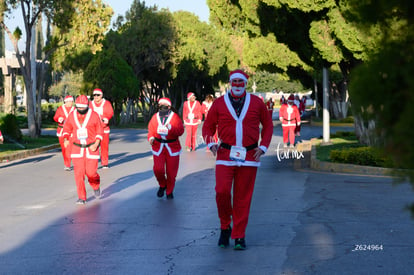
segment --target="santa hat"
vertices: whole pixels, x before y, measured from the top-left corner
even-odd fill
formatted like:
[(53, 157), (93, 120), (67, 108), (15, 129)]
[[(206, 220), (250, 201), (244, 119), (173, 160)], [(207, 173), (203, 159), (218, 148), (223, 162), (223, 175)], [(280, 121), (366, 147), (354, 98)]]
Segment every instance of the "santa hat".
[(78, 96), (75, 103), (76, 105), (76, 107), (83, 108), (85, 108), (89, 106), (89, 102), (88, 98), (84, 95), (79, 95), (81, 96)]
[(66, 103), (68, 101), (72, 101), (73, 103), (74, 99), (72, 96), (68, 95), (64, 98), (63, 102)]
[(97, 88), (93, 90), (93, 94), (98, 94), (103, 95), (103, 93), (101, 89)]
[(165, 98), (161, 98), (158, 100), (158, 104), (161, 105), (171, 106), (171, 102), (169, 98), (163, 97)]
[(288, 98), (289, 101), (294, 101), (295, 98), (293, 94), (290, 94)]
[(239, 69), (235, 70), (230, 72), (230, 81), (232, 81), (232, 80), (237, 78), (242, 79), (243, 79), (246, 83), (249, 77), (245, 72)]
[(190, 91), (187, 95), (187, 99), (191, 99), (189, 98), (196, 95), (195, 94), (191, 92)]

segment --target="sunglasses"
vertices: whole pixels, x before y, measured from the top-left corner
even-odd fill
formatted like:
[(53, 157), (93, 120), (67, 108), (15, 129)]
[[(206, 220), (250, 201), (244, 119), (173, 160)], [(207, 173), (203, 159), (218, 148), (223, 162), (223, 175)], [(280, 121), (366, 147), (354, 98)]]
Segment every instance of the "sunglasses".
[(94, 97), (102, 96), (100, 94), (93, 94)]

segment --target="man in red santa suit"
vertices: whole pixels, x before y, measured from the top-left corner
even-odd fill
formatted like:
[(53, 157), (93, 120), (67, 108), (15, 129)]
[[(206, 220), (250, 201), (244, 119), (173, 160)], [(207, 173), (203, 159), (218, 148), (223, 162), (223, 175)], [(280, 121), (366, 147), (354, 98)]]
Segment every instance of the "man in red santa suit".
[(63, 126), (69, 115), (75, 108), (73, 106), (73, 102), (74, 100), (72, 96), (69, 95), (64, 98), (64, 104), (59, 107), (56, 111), (54, 117), (54, 121), (58, 123), (57, 134), (61, 148), (64, 162), (64, 170), (69, 171), (71, 170), (70, 147), (66, 148), (65, 148), (63, 140), (62, 131), (63, 133)]
[(183, 106), (183, 118), (185, 127), (187, 134), (185, 144), (187, 148), (187, 151), (195, 151), (197, 145), (196, 143), (198, 126), (201, 122), (202, 117), (201, 108), (201, 104), (197, 101), (194, 93), (190, 92), (187, 95), (187, 100)]
[(152, 148), (153, 158), (154, 162), (153, 171), (159, 185), (159, 189), (157, 192), (157, 197), (163, 197), (165, 191), (168, 199), (174, 199), (173, 193), (179, 166), (179, 156), (181, 152), (181, 146), (178, 138), (184, 133), (184, 127), (181, 119), (177, 113), (171, 109), (171, 101), (167, 98), (162, 98), (158, 100), (159, 110), (151, 119), (148, 125), (148, 140)]
[(108, 164), (109, 160), (109, 138), (110, 132), (109, 121), (113, 116), (114, 112), (111, 103), (107, 100), (103, 98), (103, 94), (102, 90), (97, 88), (93, 92), (93, 100), (90, 104), (90, 108), (94, 111), (98, 113), (100, 117), (103, 124), (104, 130), (104, 134), (103, 139), (100, 146), (101, 154), (101, 164), (103, 169), (109, 168)]
[(1, 129), (0, 132), (0, 144), (3, 144), (4, 140), (3, 136), (1, 132)]
[[(257, 169), (260, 165), (260, 158), (267, 150), (270, 144), (273, 132), (273, 123), (265, 105), (261, 99), (257, 96), (246, 93), (248, 75), (240, 69), (230, 72), (230, 82), (231, 90), (214, 101), (203, 127), (203, 137), (214, 156), (217, 156), (216, 163), (216, 202), (220, 221), (221, 233), (218, 243), (219, 247), (228, 247), (231, 238), (235, 240), (234, 250), (242, 250), (246, 249), (245, 232), (247, 226), (252, 196), (256, 177)], [(221, 141), (220, 145), (214, 142), (214, 135), (217, 128), (218, 136)], [(233, 229), (230, 227), (233, 220)], [(260, 123), (263, 128), (260, 130)]]
[(300, 114), (298, 109), (294, 102), (294, 97), (292, 93), (288, 98), (287, 103), (282, 105), (279, 111), (279, 119), (282, 123), (284, 148), (286, 148), (289, 140), (290, 144), (290, 147), (293, 148), (295, 143), (295, 130), (297, 126), (301, 124)]
[(87, 177), (89, 183), (94, 191), (95, 198), (99, 198), (101, 194), (100, 189), (100, 177), (97, 171), (98, 168), (99, 152), (98, 148), (103, 138), (103, 128), (100, 116), (89, 108), (89, 99), (84, 95), (80, 95), (76, 100), (76, 109), (69, 116), (65, 122), (62, 135), (64, 139), (64, 146), (67, 148), (70, 143), (71, 145), (71, 156), (74, 168), (74, 172), (77, 189), (78, 199), (77, 204), (86, 204), (85, 174)]

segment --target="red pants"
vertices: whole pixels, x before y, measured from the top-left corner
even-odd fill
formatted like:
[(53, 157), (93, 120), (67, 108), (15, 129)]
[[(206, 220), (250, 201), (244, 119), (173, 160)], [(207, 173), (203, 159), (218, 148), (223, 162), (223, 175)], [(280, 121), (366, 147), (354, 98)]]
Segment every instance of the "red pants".
[(67, 148), (64, 147), (64, 138), (60, 136), (61, 137), (58, 137), (61, 148), (63, 158), (64, 162), (64, 166), (67, 167), (71, 167), (71, 159), (70, 155), (71, 153), (70, 142)]
[(187, 125), (185, 126), (187, 134), (186, 138), (185, 145), (194, 151), (195, 150), (197, 145), (196, 141), (197, 137), (197, 133), (198, 125)]
[(84, 157), (82, 158), (73, 158), (72, 160), (74, 167), (74, 171), (75, 179), (77, 187), (78, 199), (86, 200), (85, 176), (86, 174), (88, 181), (94, 191), (100, 188), (100, 177), (97, 172), (98, 166), (98, 159), (89, 159)]
[(154, 163), (153, 170), (160, 187), (166, 187), (166, 194), (168, 195), (172, 193), (174, 189), (179, 166), (179, 155), (175, 156), (170, 156), (167, 149), (165, 147), (159, 156), (153, 155)]
[(294, 131), (295, 135), (299, 133), (300, 133), (301, 127), (301, 125), (296, 125), (295, 130)]
[[(218, 214), (220, 221), (221, 229), (226, 229), (230, 226), (232, 217), (233, 219), (233, 228), (231, 236), (232, 239), (240, 238), (244, 238), (247, 225), (256, 176), (257, 171), (257, 167), (241, 166), (243, 167), (218, 165), (216, 167), (216, 201), (218, 210)], [(233, 201), (232, 198), (232, 187), (233, 189)]]
[(108, 165), (109, 159), (109, 133), (105, 133), (104, 132), (103, 139), (100, 144), (101, 156), (101, 166)]
[(286, 144), (288, 143), (289, 140), (290, 145), (294, 145), (295, 143), (295, 130), (296, 126), (282, 126), (283, 130), (283, 143)]

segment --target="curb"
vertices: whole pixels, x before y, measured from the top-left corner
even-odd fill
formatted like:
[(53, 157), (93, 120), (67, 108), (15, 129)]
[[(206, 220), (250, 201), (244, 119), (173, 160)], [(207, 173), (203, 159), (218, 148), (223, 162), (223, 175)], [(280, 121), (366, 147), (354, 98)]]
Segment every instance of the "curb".
[(16, 153), (15, 153), (1, 157), (0, 158), (0, 162), (5, 162), (12, 161), (16, 160), (21, 159), (32, 156), (51, 150), (55, 149), (60, 148), (60, 144), (58, 143), (56, 144), (54, 144), (34, 149), (23, 150)]
[[(355, 125), (352, 123), (341, 123), (329, 122), (329, 125), (332, 126), (341, 126), (348, 127), (352, 127)], [(309, 124), (312, 126), (323, 126), (323, 122), (317, 122), (310, 120)]]
[(337, 163), (322, 161), (318, 160), (316, 156), (316, 148), (311, 141), (305, 141), (297, 146), (297, 151), (303, 151), (304, 159), (294, 160), (294, 168), (297, 169), (305, 168), (309, 168), (313, 170), (325, 172), (340, 173), (365, 175), (380, 176), (392, 176), (394, 169), (390, 168), (375, 167), (341, 163)]

